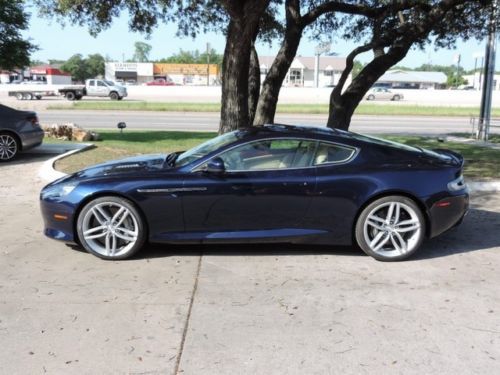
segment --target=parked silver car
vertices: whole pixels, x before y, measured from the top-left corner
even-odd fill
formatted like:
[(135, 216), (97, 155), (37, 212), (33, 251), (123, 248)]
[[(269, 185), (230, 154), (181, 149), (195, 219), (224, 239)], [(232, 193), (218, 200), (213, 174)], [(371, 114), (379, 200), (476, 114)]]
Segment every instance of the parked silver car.
[(366, 101), (367, 100), (387, 100), (398, 101), (403, 99), (404, 98), (403, 94), (399, 93), (400, 92), (395, 92), (389, 89), (381, 87), (377, 87), (377, 88), (370, 89), (365, 96)]
[(35, 147), (41, 144), (43, 140), (44, 133), (39, 124), (38, 118), (35, 112), (17, 110), (0, 104), (0, 162), (12, 160), (21, 151)]

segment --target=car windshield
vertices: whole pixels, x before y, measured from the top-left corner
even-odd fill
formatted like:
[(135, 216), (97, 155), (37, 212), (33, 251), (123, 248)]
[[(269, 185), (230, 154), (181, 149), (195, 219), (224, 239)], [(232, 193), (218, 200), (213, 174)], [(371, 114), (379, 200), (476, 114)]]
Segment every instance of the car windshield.
[(191, 149), (180, 154), (177, 159), (175, 165), (178, 166), (183, 166), (206, 156), (212, 152), (229, 144), (234, 142), (242, 137), (244, 132), (240, 131), (233, 131), (214, 138), (203, 143)]
[(105, 83), (109, 86), (114, 86), (114, 82), (108, 80), (104, 80)]

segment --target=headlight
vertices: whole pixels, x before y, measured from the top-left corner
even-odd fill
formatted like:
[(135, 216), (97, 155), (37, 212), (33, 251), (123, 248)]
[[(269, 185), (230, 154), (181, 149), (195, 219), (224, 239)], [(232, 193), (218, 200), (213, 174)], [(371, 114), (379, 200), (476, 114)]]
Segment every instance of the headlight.
[(71, 182), (67, 183), (64, 183), (49, 187), (41, 191), (41, 199), (54, 198), (59, 198), (64, 197), (68, 195), (76, 188), (77, 184), (77, 182)]
[(448, 186), (448, 190), (453, 192), (455, 191), (459, 191), (467, 187), (466, 186), (463, 176), (461, 175), (460, 177), (448, 183), (447, 188)]

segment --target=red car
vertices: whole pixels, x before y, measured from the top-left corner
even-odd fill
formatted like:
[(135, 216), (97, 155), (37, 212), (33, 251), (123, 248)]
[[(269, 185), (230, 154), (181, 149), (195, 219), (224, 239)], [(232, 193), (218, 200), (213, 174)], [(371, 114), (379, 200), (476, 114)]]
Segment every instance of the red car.
[(147, 86), (172, 86), (176, 84), (173, 81), (164, 79), (156, 79), (152, 81), (146, 83)]

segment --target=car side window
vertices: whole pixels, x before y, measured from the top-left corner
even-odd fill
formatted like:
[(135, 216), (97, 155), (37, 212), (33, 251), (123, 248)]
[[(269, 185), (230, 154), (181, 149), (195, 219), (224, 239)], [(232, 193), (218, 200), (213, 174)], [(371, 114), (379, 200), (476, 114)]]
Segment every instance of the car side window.
[(275, 139), (273, 140), (264, 140), (248, 143), (227, 151), (219, 156), (224, 162), (225, 167), (227, 171), (246, 171), (275, 170), (310, 167), (316, 150), (317, 142), (313, 141), (296, 139)]
[(97, 85), (101, 87), (103, 86), (107, 86), (101, 81), (97, 81)]
[(314, 165), (319, 165), (335, 163), (341, 163), (346, 161), (350, 159), (355, 153), (355, 149), (346, 146), (342, 146), (334, 144), (326, 143), (321, 142), (318, 147), (314, 160)]
[(95, 81), (94, 80), (90, 80), (89, 82), (89, 86), (95, 86)]

